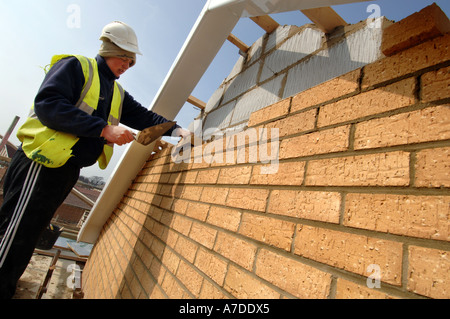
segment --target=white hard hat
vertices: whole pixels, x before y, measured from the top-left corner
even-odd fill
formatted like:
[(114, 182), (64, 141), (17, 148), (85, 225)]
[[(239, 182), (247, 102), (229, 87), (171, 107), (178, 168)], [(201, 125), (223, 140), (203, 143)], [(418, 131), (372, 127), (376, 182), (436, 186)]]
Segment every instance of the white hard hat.
[(143, 54), (139, 50), (137, 37), (134, 31), (131, 27), (124, 23), (119, 21), (115, 21), (110, 23), (103, 28), (100, 40), (108, 39), (123, 50), (141, 55)]

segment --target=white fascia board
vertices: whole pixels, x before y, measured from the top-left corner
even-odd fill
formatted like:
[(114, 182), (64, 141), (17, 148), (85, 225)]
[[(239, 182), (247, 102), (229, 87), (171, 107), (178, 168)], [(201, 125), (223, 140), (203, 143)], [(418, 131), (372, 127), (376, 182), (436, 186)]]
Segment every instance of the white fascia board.
[(352, 3), (368, 1), (371, 0), (209, 0), (209, 10), (216, 10), (222, 8), (226, 8), (233, 14), (239, 15), (241, 18), (246, 17), (251, 17), (271, 14), (291, 11), (307, 9)]
[[(174, 119), (189, 97), (241, 17), (245, 17), (334, 5), (367, 1), (369, 0), (209, 0), (204, 7), (172, 66), (149, 109), (165, 117), (170, 120)], [(153, 151), (154, 143), (146, 146), (133, 142), (126, 150), (106, 184), (78, 235), (78, 241), (92, 243), (96, 241), (104, 225)]]

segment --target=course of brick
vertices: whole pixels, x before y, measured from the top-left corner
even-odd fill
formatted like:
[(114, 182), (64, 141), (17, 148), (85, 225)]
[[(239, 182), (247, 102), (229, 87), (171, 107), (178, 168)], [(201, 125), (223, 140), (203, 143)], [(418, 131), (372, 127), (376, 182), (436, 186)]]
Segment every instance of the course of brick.
[[(253, 113), (248, 124), (251, 129), (280, 128), (279, 166), (276, 174), (262, 174), (267, 164), (250, 160), (252, 144), (217, 140), (197, 147), (197, 154), (214, 145), (216, 152), (233, 150), (232, 154), (244, 154), (245, 161), (224, 161), (196, 162), (194, 154), (190, 163), (173, 163), (170, 147), (154, 154), (142, 169), (104, 227), (83, 273), (83, 290), (86, 298), (405, 298), (450, 298), (450, 35), (436, 30), (431, 23), (420, 23), (426, 19), (440, 19), (434, 24), (442, 24), (442, 16), (434, 6), (418, 13), (422, 19), (411, 17), (385, 30), (385, 47), (389, 47), (389, 56)], [(396, 46), (391, 40), (411, 29), (418, 35), (414, 41)], [(432, 35), (425, 37), (420, 27), (433, 29)]]

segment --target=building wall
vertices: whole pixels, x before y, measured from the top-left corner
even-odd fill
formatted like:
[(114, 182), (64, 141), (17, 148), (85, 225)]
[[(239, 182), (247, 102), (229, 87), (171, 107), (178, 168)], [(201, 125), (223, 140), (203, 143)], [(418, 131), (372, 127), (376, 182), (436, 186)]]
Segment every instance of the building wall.
[[(431, 7), (409, 19), (385, 29), (383, 36), (383, 49), (390, 55), (251, 113), (246, 131), (195, 147), (190, 162), (175, 163), (171, 154), (178, 154), (181, 146), (164, 149), (149, 159), (105, 225), (83, 272), (83, 290), (86, 298), (420, 298), (450, 298), (450, 223), (450, 67), (449, 54), (450, 34), (425, 32), (430, 24), (441, 25), (442, 12)], [(275, 147), (268, 157), (278, 155), (278, 171), (264, 174), (276, 162), (262, 163), (264, 152), (254, 161), (255, 149), (263, 149), (267, 145)], [(214, 162), (206, 162), (204, 156), (214, 150)], [(389, 40), (396, 34), (409, 34), (407, 39)], [(272, 133), (266, 140), (262, 128)], [(260, 138), (255, 140), (249, 132), (256, 132)]]
[[(210, 98), (204, 111), (199, 117), (202, 121), (203, 136), (206, 141), (218, 131), (242, 130), (247, 124), (251, 113), (331, 79), (363, 66), (376, 60), (382, 55), (380, 50), (382, 29), (392, 23), (381, 17), (377, 26), (373, 25), (368, 21), (363, 21), (358, 24), (339, 28), (331, 35), (326, 35), (320, 30), (311, 25), (306, 25), (302, 27), (292, 26), (281, 26), (270, 34), (264, 35), (253, 44), (248, 52), (248, 56), (239, 58), (228, 76)], [(192, 123), (190, 129), (197, 128)]]

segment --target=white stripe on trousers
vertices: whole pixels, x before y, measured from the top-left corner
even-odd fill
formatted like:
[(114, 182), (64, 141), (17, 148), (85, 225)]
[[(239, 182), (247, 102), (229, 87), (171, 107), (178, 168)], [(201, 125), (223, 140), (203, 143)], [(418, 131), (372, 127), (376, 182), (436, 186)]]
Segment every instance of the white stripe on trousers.
[(13, 241), (22, 218), (26, 209), (41, 169), (42, 165), (39, 164), (33, 161), (28, 171), (19, 199), (17, 203), (12, 217), (9, 223), (8, 227), (0, 244), (0, 268), (2, 267), (5, 260), (9, 252), (11, 245)]

